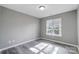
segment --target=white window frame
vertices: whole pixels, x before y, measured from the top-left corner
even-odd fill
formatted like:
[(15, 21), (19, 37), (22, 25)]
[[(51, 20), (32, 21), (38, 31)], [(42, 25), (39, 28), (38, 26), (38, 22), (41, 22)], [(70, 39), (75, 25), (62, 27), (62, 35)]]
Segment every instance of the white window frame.
[[(61, 27), (62, 29), (62, 24), (61, 20), (63, 20), (61, 18), (58, 18), (54, 19), (50, 19), (46, 21), (46, 35), (59, 36), (61, 37), (62, 35), (62, 31)], [(49, 29), (48, 30), (49, 24), (47, 23), (52, 23), (53, 22), (54, 23), (52, 27), (51, 25), (51, 27), (53, 30), (52, 31), (51, 33), (48, 33)], [(59, 27), (59, 34), (55, 34), (54, 31), (55, 30), (57, 30), (52, 28), (54, 28), (54, 26), (55, 26), (58, 25)], [(58, 24), (54, 24), (57, 22), (58, 22)]]

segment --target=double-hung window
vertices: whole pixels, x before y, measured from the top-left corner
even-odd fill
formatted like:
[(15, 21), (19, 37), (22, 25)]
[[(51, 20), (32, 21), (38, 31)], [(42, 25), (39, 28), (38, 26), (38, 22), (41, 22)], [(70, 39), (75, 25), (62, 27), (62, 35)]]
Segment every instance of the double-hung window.
[(51, 19), (46, 21), (46, 35), (58, 36), (62, 36), (61, 29), (61, 18), (56, 18), (58, 19)]

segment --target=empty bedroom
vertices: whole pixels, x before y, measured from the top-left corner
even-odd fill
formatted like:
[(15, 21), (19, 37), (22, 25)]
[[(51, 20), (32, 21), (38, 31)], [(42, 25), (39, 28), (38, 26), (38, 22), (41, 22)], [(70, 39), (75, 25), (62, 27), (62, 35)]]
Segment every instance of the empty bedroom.
[(77, 4), (0, 4), (0, 54), (79, 54), (79, 5)]

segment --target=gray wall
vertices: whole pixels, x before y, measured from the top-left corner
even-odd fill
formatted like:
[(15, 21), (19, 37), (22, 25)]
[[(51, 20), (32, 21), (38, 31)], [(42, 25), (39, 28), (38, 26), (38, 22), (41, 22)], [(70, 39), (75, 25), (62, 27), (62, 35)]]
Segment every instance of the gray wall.
[[(60, 14), (52, 16), (46, 17), (41, 19), (41, 37), (43, 38), (47, 38), (48, 39), (60, 41), (72, 44), (76, 44), (75, 45), (78, 43), (77, 34), (77, 11), (75, 10), (73, 11), (67, 12)], [(46, 35), (46, 20), (53, 19), (55, 18), (62, 18), (62, 37), (58, 37)]]
[[(38, 19), (28, 15), (20, 13), (21, 12), (17, 12), (3, 7), (0, 7), (0, 48), (2, 48), (14, 45), (21, 42), (29, 41), (30, 40), (39, 38), (39, 20)], [(10, 43), (10, 41), (13, 41), (13, 43)]]
[(77, 16), (77, 28), (78, 30), (77, 29), (78, 33), (78, 51), (79, 49), (79, 7), (78, 5)]

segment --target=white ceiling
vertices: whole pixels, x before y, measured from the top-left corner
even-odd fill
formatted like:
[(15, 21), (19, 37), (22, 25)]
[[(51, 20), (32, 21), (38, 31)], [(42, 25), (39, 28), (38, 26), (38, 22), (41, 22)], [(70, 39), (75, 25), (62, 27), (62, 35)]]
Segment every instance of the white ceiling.
[(39, 18), (45, 17), (49, 16), (54, 15), (65, 12), (77, 9), (78, 5), (76, 4), (45, 4), (46, 8), (46, 9), (42, 11), (41, 10), (40, 11), (38, 7), (42, 5), (39, 4), (4, 4), (0, 6), (8, 7), (7, 8), (15, 10), (29, 15)]

